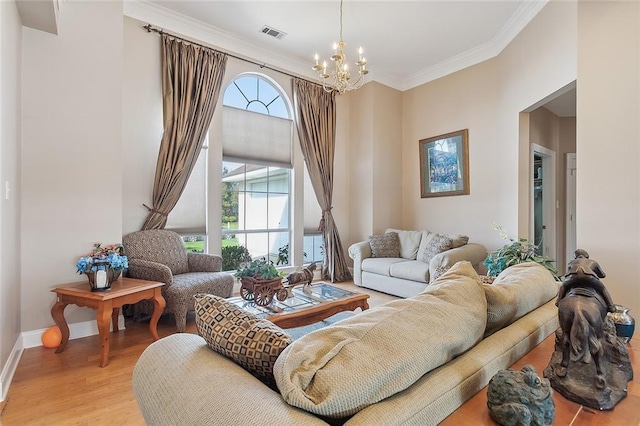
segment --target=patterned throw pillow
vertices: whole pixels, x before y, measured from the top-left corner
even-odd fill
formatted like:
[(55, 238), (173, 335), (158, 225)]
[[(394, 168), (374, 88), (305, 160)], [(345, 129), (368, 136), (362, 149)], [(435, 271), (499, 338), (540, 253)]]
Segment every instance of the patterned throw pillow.
[(400, 244), (398, 234), (394, 232), (390, 232), (380, 235), (374, 235), (370, 237), (370, 244), (372, 255), (372, 257), (376, 257), (380, 258), (385, 257), (392, 258), (396, 258), (400, 257)]
[(198, 334), (203, 337), (211, 349), (231, 359), (268, 385), (273, 387), (275, 383), (273, 376), (273, 365), (280, 354), (292, 341), (291, 337), (281, 329), (269, 321), (260, 319), (236, 306), (217, 296), (209, 294), (196, 294), (195, 299), (196, 323)]
[(427, 235), (423, 235), (423, 236), (419, 250), (417, 260), (421, 261), (428, 264), (430, 263), (432, 258), (436, 255), (452, 248), (452, 240), (449, 236), (435, 233), (430, 233)]

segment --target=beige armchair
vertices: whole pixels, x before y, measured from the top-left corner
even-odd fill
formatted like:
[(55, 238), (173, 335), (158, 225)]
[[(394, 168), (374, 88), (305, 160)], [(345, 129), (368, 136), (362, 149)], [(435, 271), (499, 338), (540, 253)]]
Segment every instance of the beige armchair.
[(180, 236), (176, 232), (165, 230), (145, 230), (131, 233), (123, 237), (124, 251), (129, 260), (128, 276), (133, 278), (165, 282), (162, 292), (166, 302), (165, 312), (174, 314), (178, 332), (185, 332), (187, 312), (194, 309), (194, 301), (193, 296), (198, 293), (208, 293), (227, 298), (232, 295), (234, 279), (232, 275), (225, 272), (221, 272), (222, 260), (221, 256), (207, 254), (187, 252)]

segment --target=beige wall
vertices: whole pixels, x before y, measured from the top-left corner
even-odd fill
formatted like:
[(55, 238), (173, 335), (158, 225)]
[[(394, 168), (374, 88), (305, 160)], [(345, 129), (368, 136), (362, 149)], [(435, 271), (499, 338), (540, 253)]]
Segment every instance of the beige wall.
[(345, 246), (366, 239), (373, 234), (382, 233), (387, 228), (392, 227), (397, 228), (401, 227), (403, 210), (401, 181), (402, 171), (401, 141), (402, 133), (402, 93), (376, 82), (370, 82), (357, 91), (343, 95), (350, 103), (349, 137), (350, 161), (348, 167), (351, 183), (348, 237), (344, 238)]
[[(55, 300), (50, 290), (58, 284), (85, 279), (76, 274), (75, 264), (80, 256), (89, 252), (94, 242), (113, 243), (121, 241), (123, 206), (123, 160), (129, 153), (122, 145), (122, 3), (117, 1), (104, 2), (64, 2), (61, 8), (58, 22), (60, 31), (57, 36), (28, 28), (23, 29), (22, 52), (23, 105), (22, 150), (22, 267), (22, 331), (37, 330), (54, 324), (49, 311)], [(64, 313), (69, 323), (95, 319), (95, 311), (70, 305)]]
[(374, 196), (372, 206), (373, 216), (373, 232), (379, 233), (390, 227), (400, 228), (402, 224), (402, 190), (401, 181), (398, 177), (402, 176), (402, 92), (374, 82), (370, 84), (374, 87), (374, 102), (372, 106), (374, 136), (372, 140), (373, 161), (372, 176), (373, 192)]
[[(498, 64), (496, 60), (490, 60), (403, 93), (403, 179), (402, 183), (403, 201), (403, 228), (408, 229), (421, 229), (445, 233), (462, 233), (470, 236), (472, 241), (487, 243), (495, 236), (491, 226), (492, 222), (505, 224), (507, 216), (503, 205), (495, 203), (497, 191), (505, 177), (501, 172), (501, 165), (508, 160), (496, 134), (496, 120), (499, 104)], [(419, 140), (463, 129), (468, 129), (469, 139), (469, 161), (470, 195), (429, 198), (420, 198)]]
[(560, 117), (559, 136), (560, 142), (558, 156), (559, 162), (558, 175), (562, 181), (558, 188), (558, 198), (563, 201), (560, 205), (558, 228), (560, 235), (564, 236), (559, 246), (558, 267), (560, 271), (564, 271), (567, 263), (572, 258), (567, 256), (566, 234), (567, 230), (567, 157), (568, 153), (576, 153), (576, 117)]
[(604, 281), (615, 302), (628, 306), (636, 319), (640, 314), (640, 249), (639, 245), (640, 175), (638, 170), (640, 131), (640, 88), (639, 84), (640, 34), (640, 2), (578, 2), (578, 20), (577, 149), (577, 246), (587, 250), (606, 272), (607, 277)]
[[(363, 240), (373, 233), (373, 212), (371, 207), (373, 198), (373, 150), (371, 145), (373, 138), (373, 118), (369, 107), (373, 102), (374, 97), (373, 93), (375, 89), (373, 83), (368, 83), (358, 90), (344, 96), (349, 105), (349, 154), (351, 159), (349, 180), (352, 193), (349, 202), (349, 233), (345, 237), (346, 242), (354, 242)], [(338, 123), (344, 118), (339, 116)]]
[[(0, 366), (4, 366), (9, 358), (21, 330), (20, 316), (20, 202), (22, 189), (20, 179), (21, 100), (20, 96), (21, 88), (21, 25), (16, 6), (13, 2), (0, 2), (0, 61), (2, 65), (0, 72), (0, 143), (0, 194), (0, 242)], [(10, 184), (9, 200), (5, 199), (5, 181)], [(7, 389), (0, 381), (1, 396), (0, 400), (4, 399)]]
[(143, 204), (151, 206), (153, 183), (158, 151), (163, 132), (161, 78), (160, 37), (142, 30), (142, 23), (128, 18), (123, 18), (123, 41), (122, 116), (122, 133), (123, 145), (126, 149), (122, 159), (123, 183), (122, 201), (123, 207), (122, 235), (140, 230), (148, 213)]
[(510, 220), (507, 228), (513, 234), (529, 238), (530, 208), (529, 179), (530, 173), (530, 147), (528, 141), (520, 140), (518, 144), (513, 144), (518, 138), (519, 113), (529, 110), (531, 106), (574, 81), (576, 77), (576, 2), (552, 1), (546, 5), (524, 30), (512, 41), (498, 57), (500, 63), (499, 72), (501, 97), (498, 133), (503, 148), (508, 151), (510, 160), (502, 171), (505, 176), (513, 177), (500, 188), (500, 193), (517, 195), (517, 204), (513, 204), (511, 199), (504, 199), (508, 206)]
[[(483, 243), (490, 249), (495, 249), (504, 243), (490, 225), (495, 222), (503, 226), (511, 236), (529, 237), (529, 140), (520, 140), (520, 113), (576, 79), (576, 3), (550, 2), (498, 57), (407, 91), (403, 93), (403, 228), (429, 229), (438, 232), (460, 232), (469, 235), (472, 241)], [(469, 128), (470, 195), (421, 199), (419, 189), (418, 140), (465, 128)]]

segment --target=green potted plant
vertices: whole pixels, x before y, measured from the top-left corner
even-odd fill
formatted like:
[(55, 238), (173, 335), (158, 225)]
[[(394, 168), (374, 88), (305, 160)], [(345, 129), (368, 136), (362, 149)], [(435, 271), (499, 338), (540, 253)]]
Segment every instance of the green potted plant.
[(537, 246), (525, 238), (513, 238), (508, 236), (503, 228), (499, 225), (493, 224), (494, 229), (500, 232), (501, 237), (509, 242), (500, 249), (492, 252), (483, 263), (487, 270), (487, 276), (494, 277), (510, 266), (521, 263), (530, 262), (536, 262), (543, 266), (550, 271), (556, 280), (560, 280), (557, 269), (554, 265), (556, 261), (547, 256), (540, 255), (536, 253)]
[(273, 296), (277, 295), (278, 300), (285, 300), (287, 296), (287, 292), (282, 285), (282, 279), (284, 275), (278, 271), (271, 261), (262, 258), (241, 264), (240, 268), (236, 271), (235, 276), (240, 279), (241, 283), (240, 294), (246, 300), (254, 300), (257, 305), (266, 306), (273, 300)]

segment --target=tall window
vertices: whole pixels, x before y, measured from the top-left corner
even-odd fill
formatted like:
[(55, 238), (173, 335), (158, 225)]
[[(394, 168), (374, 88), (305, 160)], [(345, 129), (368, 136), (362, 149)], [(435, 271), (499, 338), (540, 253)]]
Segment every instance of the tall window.
[(267, 79), (257, 75), (242, 75), (229, 84), (225, 91), (223, 99), (223, 153), (222, 176), (222, 244), (223, 270), (236, 269), (240, 260), (247, 254), (254, 259), (264, 257), (280, 265), (290, 265), (289, 251), (291, 236), (291, 186), (290, 171), (292, 167), (292, 119), (283, 94)]

